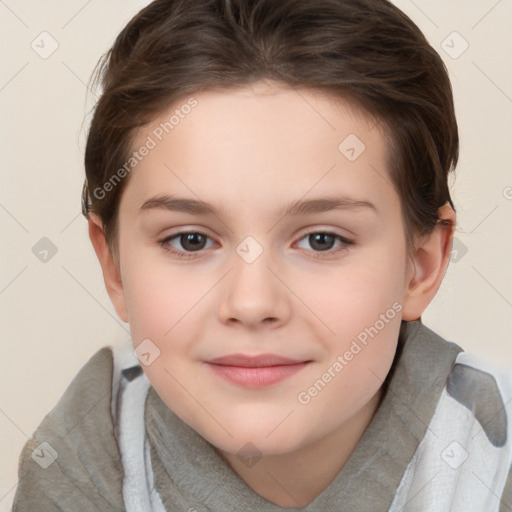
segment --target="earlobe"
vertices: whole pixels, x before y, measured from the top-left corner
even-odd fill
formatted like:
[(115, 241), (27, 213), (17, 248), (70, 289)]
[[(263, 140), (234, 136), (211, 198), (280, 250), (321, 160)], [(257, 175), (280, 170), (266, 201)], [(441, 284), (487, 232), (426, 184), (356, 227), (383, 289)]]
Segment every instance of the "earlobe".
[(402, 319), (406, 321), (414, 321), (419, 319), (438, 291), (450, 260), (455, 222), (455, 212), (447, 202), (439, 211), (440, 220), (449, 221), (449, 225), (439, 222), (432, 232), (422, 237), (417, 245), (417, 249), (410, 261), (413, 272), (407, 284), (407, 288), (403, 306)]
[(89, 237), (101, 266), (106, 289), (117, 313), (123, 322), (128, 322), (124, 293), (120, 270), (118, 266), (115, 262), (111, 251), (106, 241), (101, 220), (97, 215), (91, 214), (88, 223)]

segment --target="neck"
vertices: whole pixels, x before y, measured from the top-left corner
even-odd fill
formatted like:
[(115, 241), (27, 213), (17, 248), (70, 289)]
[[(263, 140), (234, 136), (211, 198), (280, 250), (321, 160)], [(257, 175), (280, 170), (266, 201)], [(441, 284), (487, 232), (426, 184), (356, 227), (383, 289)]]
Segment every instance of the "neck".
[(380, 389), (366, 405), (342, 425), (319, 440), (315, 442), (288, 453), (276, 455), (264, 455), (253, 467), (248, 467), (243, 464), (237, 455), (217, 450), (237, 474), (257, 493), (269, 501), (281, 507), (304, 507), (320, 494), (336, 477), (350, 457), (372, 419), (379, 405), (381, 394)]

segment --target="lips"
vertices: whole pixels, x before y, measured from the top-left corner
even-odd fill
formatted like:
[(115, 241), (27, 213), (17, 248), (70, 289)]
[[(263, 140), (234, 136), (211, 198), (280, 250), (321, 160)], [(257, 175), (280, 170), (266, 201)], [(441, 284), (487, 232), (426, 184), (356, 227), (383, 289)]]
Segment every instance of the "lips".
[(270, 354), (264, 354), (256, 356), (251, 356), (240, 354), (234, 354), (217, 358), (207, 361), (208, 363), (221, 365), (245, 367), (249, 368), (277, 366), (297, 364), (304, 362), (304, 361), (281, 357), (281, 356)]
[(250, 388), (258, 388), (270, 386), (290, 377), (305, 367), (310, 361), (292, 359), (272, 354), (264, 354), (256, 356), (252, 356), (240, 354), (234, 354), (226, 356), (212, 359), (204, 362), (217, 375), (237, 385)]

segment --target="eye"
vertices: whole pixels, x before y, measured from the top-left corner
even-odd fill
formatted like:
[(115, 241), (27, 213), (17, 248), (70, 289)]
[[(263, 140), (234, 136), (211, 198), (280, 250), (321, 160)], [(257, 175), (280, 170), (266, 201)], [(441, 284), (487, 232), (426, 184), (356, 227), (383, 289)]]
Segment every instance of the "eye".
[[(306, 234), (301, 240), (306, 239), (317, 254), (312, 254), (313, 257), (326, 257), (347, 249), (347, 246), (351, 245), (355, 242), (333, 232), (315, 231)], [(341, 244), (336, 250), (330, 250), (336, 240), (339, 240)]]
[[(195, 258), (193, 252), (198, 252), (205, 248), (206, 240), (210, 238), (203, 233), (197, 232), (181, 232), (166, 238), (158, 242), (161, 247), (166, 251), (180, 258)], [(171, 242), (175, 241), (176, 240), (181, 247), (186, 251), (176, 250)]]
[[(211, 238), (200, 232), (180, 232), (157, 242), (166, 252), (170, 253), (179, 258), (195, 258), (194, 253), (199, 253), (206, 248), (206, 241)], [(312, 257), (327, 257), (347, 249), (348, 246), (353, 244), (354, 242), (334, 232), (322, 231), (314, 231), (306, 234), (299, 240), (301, 241), (306, 239), (313, 249)], [(337, 239), (341, 244), (337, 249), (331, 250)], [(178, 244), (182, 249), (176, 247)]]

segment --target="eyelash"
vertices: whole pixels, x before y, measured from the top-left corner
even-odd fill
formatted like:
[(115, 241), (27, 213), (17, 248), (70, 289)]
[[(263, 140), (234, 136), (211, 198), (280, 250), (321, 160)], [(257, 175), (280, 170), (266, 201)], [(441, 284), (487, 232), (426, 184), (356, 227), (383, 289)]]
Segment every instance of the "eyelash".
[[(198, 231), (184, 231), (175, 234), (162, 240), (158, 241), (158, 243), (165, 252), (170, 253), (179, 258), (186, 259), (196, 258), (195, 254), (201, 252), (201, 250), (189, 252), (177, 251), (170, 246), (169, 243), (182, 235), (189, 234), (198, 234), (210, 239), (210, 237), (203, 233)], [(336, 254), (349, 246), (354, 244), (354, 241), (348, 239), (334, 232), (326, 231), (312, 231), (303, 235), (299, 241), (313, 234), (322, 234), (332, 236), (341, 241), (344, 245), (335, 250), (325, 251), (313, 251), (313, 257), (318, 258), (324, 258)]]

